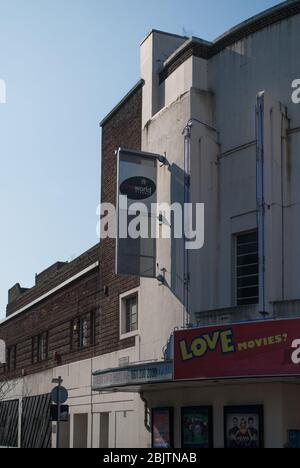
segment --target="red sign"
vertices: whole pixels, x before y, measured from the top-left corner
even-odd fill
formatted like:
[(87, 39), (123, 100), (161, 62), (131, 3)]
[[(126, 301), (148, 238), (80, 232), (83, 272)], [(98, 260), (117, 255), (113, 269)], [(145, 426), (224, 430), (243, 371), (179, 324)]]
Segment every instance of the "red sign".
[(269, 321), (184, 330), (175, 332), (174, 353), (174, 380), (189, 380), (265, 376), (300, 376), (300, 319), (298, 320), (291, 320)]

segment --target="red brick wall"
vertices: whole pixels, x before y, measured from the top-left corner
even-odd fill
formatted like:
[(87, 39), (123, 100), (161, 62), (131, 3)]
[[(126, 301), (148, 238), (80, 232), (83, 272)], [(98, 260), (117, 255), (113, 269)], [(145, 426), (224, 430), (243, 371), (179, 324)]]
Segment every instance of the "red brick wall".
[[(4, 372), (10, 377), (20, 376), (24, 370), (26, 374), (34, 373), (54, 367), (58, 364), (54, 359), (54, 352), (58, 353), (61, 357), (59, 364), (66, 364), (81, 359), (85, 359), (94, 355), (96, 346), (90, 346), (82, 350), (71, 350), (70, 341), (72, 320), (93, 312), (95, 313), (95, 320), (98, 328), (100, 320), (100, 291), (99, 266), (88, 273), (33, 307), (4, 323), (0, 327), (0, 338), (5, 340), (7, 347), (16, 346), (16, 370), (8, 373), (6, 368), (0, 366), (0, 377)], [(99, 245), (98, 245), (65, 268), (65, 277), (60, 273), (59, 278), (64, 281), (78, 273), (99, 259)], [(48, 331), (48, 359), (40, 363), (32, 364), (32, 338)], [(38, 297), (39, 288), (32, 288), (30, 294), (26, 293), (15, 305), (16, 310), (26, 305), (25, 295), (27, 299), (27, 304)], [(52, 276), (42, 287), (43, 292), (49, 291), (58, 282)]]
[[(59, 270), (51, 268), (42, 275), (36, 287), (25, 292), (17, 299), (8, 305), (7, 316), (12, 314), (99, 260), (100, 266), (25, 312), (0, 326), (0, 339), (4, 339), (8, 347), (17, 345), (17, 369), (8, 373), (4, 366), (0, 366), (0, 378), (5, 372), (8, 378), (20, 376), (24, 370), (26, 374), (36, 373), (57, 366), (109, 353), (134, 346), (134, 339), (119, 341), (119, 295), (139, 286), (140, 279), (115, 275), (115, 240), (105, 240)], [(139, 86), (110, 117), (102, 127), (102, 201), (115, 203), (116, 195), (117, 163), (115, 151), (120, 146), (137, 149), (141, 149), (141, 132), (142, 90)], [(93, 312), (95, 316), (95, 342), (83, 350), (71, 349), (71, 324), (81, 316)], [(41, 363), (32, 364), (32, 337), (48, 331), (49, 358)], [(62, 359), (57, 363), (53, 357), (56, 351)]]
[[(136, 149), (141, 149), (142, 105), (142, 86), (135, 91), (131, 97), (110, 119), (102, 128), (102, 201), (108, 203), (116, 204), (117, 166), (117, 158), (114, 152), (120, 147)], [(103, 342), (103, 350), (108, 347), (112, 350), (129, 347), (134, 345), (134, 338), (118, 344), (119, 328), (119, 294), (135, 288), (140, 285), (140, 280), (136, 278), (115, 275), (115, 240), (107, 239), (101, 243), (100, 251), (101, 279), (103, 286), (108, 286), (109, 295), (101, 298), (101, 306), (105, 311), (101, 325), (101, 335)], [(114, 346), (118, 343), (117, 347)]]

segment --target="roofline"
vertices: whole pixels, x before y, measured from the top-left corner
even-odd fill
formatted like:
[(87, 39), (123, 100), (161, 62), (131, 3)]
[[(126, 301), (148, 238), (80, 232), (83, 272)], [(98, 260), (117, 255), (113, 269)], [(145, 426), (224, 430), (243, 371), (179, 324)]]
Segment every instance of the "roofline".
[(214, 44), (213, 43), (202, 39), (197, 37), (192, 36), (186, 40), (177, 50), (166, 59), (163, 65), (166, 66), (170, 63), (182, 52), (189, 46), (193, 44), (199, 44), (199, 46), (202, 46), (206, 48), (210, 47)]
[(104, 118), (100, 123), (100, 127), (103, 127), (115, 114), (130, 98), (134, 93), (142, 87), (144, 86), (145, 82), (142, 78), (122, 99)]
[[(215, 44), (229, 36), (235, 33), (246, 26), (250, 25), (256, 21), (260, 19), (262, 19), (277, 11), (279, 11), (283, 8), (287, 7), (289, 3), (290, 4), (296, 3), (300, 0), (286, 0), (282, 2), (280, 2), (280, 3), (261, 12), (249, 18), (234, 26), (216, 38), (213, 42)], [(281, 19), (277, 20), (280, 21)], [(264, 29), (264, 27), (261, 28)]]
[(175, 38), (188, 39), (188, 36), (176, 34), (175, 33), (171, 33), (164, 31), (156, 29), (152, 29), (145, 37), (142, 41), (141, 40), (140, 46), (154, 33), (169, 36)]
[[(9, 317), (28, 304), (34, 301), (33, 297), (37, 298), (47, 293), (52, 288), (54, 288), (64, 282), (66, 278), (72, 278), (76, 273), (81, 271), (85, 266), (87, 267), (93, 264), (98, 259), (99, 245), (99, 242), (86, 251), (70, 261), (62, 262), (66, 264), (63, 267), (50, 277), (38, 284), (35, 284), (31, 287), (27, 288), (23, 288), (25, 291), (22, 295), (7, 304), (6, 311), (6, 317)], [(76, 265), (79, 261), (79, 266), (77, 269)], [(1, 316), (0, 318), (0, 325), (1, 323)]]
[(181, 46), (166, 60), (165, 65), (160, 74), (160, 82), (163, 82), (169, 76), (189, 57), (194, 56), (208, 60), (218, 54), (223, 50), (229, 47), (247, 37), (293, 16), (300, 14), (300, 0), (287, 0), (254, 16), (232, 28), (210, 43), (194, 37), (190, 38)]
[(0, 321), (0, 326), (19, 316), (36, 305), (37, 305), (54, 294), (72, 283), (92, 271), (99, 267), (99, 260), (79, 272), (68, 279), (64, 281), (49, 291), (41, 295), (29, 303), (7, 317)]

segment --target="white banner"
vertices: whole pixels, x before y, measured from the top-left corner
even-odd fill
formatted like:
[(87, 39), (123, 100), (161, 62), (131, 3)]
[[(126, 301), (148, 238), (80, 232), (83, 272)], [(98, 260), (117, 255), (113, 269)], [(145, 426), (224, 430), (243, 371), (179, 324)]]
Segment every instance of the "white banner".
[(118, 152), (118, 185), (117, 189), (118, 197), (118, 229), (116, 255), (116, 273), (121, 274), (152, 278), (156, 278), (156, 239), (151, 230), (156, 226), (157, 218), (157, 213), (151, 208), (157, 204), (157, 156), (146, 153), (129, 150), (120, 149)]

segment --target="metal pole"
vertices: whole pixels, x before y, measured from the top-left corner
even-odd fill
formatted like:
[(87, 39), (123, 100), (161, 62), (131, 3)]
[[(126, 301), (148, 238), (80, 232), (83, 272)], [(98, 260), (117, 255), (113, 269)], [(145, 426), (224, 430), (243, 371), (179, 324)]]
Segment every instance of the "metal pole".
[(22, 422), (23, 404), (23, 392), (22, 390), (22, 395), (19, 399), (18, 416), (18, 448), (21, 449), (22, 447)]
[(256, 136), (257, 140), (256, 159), (256, 187), (257, 209), (258, 242), (259, 248), (259, 313), (265, 318), (267, 318), (268, 313), (266, 309), (265, 280), (265, 209), (264, 186), (264, 93), (260, 93), (257, 97), (256, 110)]
[(185, 311), (184, 322), (183, 324), (184, 328), (188, 326), (190, 322), (189, 309), (189, 285), (190, 281), (189, 260), (189, 253), (187, 249), (187, 234), (189, 226), (191, 221), (188, 217), (188, 213), (187, 204), (190, 203), (190, 182), (191, 176), (190, 172), (191, 142), (191, 137), (192, 123), (188, 123), (184, 131), (184, 230), (185, 228), (184, 237), (184, 301)]
[(57, 425), (56, 444), (56, 448), (59, 449), (60, 447), (60, 429), (61, 411), (61, 385), (63, 381), (61, 377), (61, 375), (58, 379), (58, 410)]

